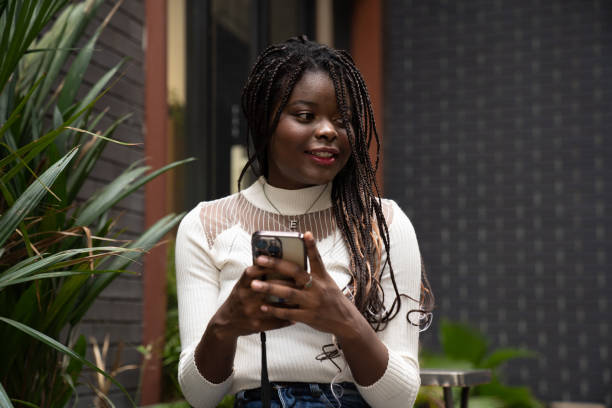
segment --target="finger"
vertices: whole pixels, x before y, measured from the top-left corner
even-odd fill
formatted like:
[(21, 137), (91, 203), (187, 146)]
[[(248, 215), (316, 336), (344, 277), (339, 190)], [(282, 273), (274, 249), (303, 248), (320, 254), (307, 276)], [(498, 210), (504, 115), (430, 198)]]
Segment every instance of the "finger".
[(265, 294), (261, 294), (254, 291), (249, 287), (244, 288), (240, 287), (236, 292), (233, 305), (233, 309), (238, 316), (259, 317), (259, 308), (261, 304), (266, 303)]
[(256, 292), (277, 297), (283, 299), (286, 304), (300, 305), (303, 300), (303, 295), (301, 291), (285, 285), (272, 283), (264, 281), (255, 280), (251, 282), (251, 288)]
[(244, 320), (243, 326), (247, 327), (251, 326), (252, 323), (271, 318), (271, 317), (261, 311), (261, 305), (269, 303), (269, 295), (262, 293), (257, 293), (249, 288), (240, 288), (239, 293), (240, 302), (236, 305), (234, 317), (240, 320)]
[(241, 313), (243, 317), (250, 321), (251, 320), (255, 320), (262, 319), (266, 317), (261, 311), (260, 306), (266, 303), (265, 300), (264, 295), (256, 294), (251, 290), (249, 290), (250, 294), (250, 299), (243, 305)]
[(308, 258), (310, 263), (311, 273), (318, 276), (326, 276), (327, 274), (325, 267), (319, 252), (316, 246), (316, 242), (312, 233), (309, 231), (304, 234), (304, 239), (306, 247), (307, 253)]
[(244, 272), (240, 278), (240, 286), (245, 287), (250, 287), (251, 280), (260, 278), (266, 274), (267, 272), (266, 268), (263, 268), (257, 265), (253, 265), (246, 268)]
[(267, 314), (282, 321), (299, 322), (303, 323), (308, 324), (310, 320), (310, 316), (311, 312), (301, 309), (289, 308), (277, 307), (267, 304), (261, 306), (261, 311)]
[(275, 272), (288, 279), (295, 281), (298, 286), (302, 286), (308, 279), (307, 272), (294, 262), (278, 258), (263, 256), (259, 256), (255, 261), (256, 265), (263, 268), (267, 268)]

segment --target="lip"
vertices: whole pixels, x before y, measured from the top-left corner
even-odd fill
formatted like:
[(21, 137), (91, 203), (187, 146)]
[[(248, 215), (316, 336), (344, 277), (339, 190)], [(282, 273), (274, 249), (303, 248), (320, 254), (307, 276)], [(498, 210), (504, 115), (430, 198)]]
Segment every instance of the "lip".
[(306, 153), (312, 154), (313, 153), (317, 153), (317, 152), (321, 153), (325, 152), (326, 153), (330, 153), (336, 156), (340, 153), (339, 149), (331, 147), (322, 147), (318, 148), (315, 148), (307, 150)]
[[(313, 161), (319, 164), (324, 165), (331, 165), (335, 163), (340, 152), (335, 148), (325, 147), (323, 148), (318, 148), (312, 149), (305, 151)], [(332, 153), (332, 156), (328, 157), (320, 157), (312, 153), (324, 153)]]

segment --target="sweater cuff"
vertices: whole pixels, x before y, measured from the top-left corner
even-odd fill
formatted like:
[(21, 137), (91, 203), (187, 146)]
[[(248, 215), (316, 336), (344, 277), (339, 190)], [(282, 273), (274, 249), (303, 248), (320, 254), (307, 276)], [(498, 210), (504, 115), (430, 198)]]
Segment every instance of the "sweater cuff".
[(361, 386), (356, 383), (357, 389), (366, 401), (373, 407), (402, 407), (413, 406), (417, 394), (420, 386), (420, 375), (418, 367), (414, 362), (408, 361), (395, 352), (388, 350), (388, 362), (387, 367), (382, 377), (373, 384), (369, 386)]
[(195, 362), (195, 348), (184, 353), (180, 361), (178, 377), (181, 388), (184, 395), (187, 400), (192, 406), (197, 408), (204, 407), (215, 407), (229, 391), (234, 377), (234, 371), (223, 382), (216, 384), (209, 381), (199, 372)]

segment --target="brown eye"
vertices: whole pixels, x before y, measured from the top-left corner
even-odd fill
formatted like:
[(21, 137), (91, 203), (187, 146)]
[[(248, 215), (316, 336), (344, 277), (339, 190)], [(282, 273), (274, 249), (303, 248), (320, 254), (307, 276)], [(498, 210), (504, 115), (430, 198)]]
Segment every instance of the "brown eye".
[(314, 119), (314, 114), (313, 114), (309, 112), (300, 112), (295, 115), (299, 120), (304, 121), (309, 121), (313, 119)]

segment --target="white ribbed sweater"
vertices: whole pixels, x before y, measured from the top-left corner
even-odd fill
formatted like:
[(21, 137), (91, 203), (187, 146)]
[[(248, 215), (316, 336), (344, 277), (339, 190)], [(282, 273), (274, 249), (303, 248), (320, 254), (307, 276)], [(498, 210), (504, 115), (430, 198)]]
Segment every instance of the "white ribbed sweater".
[[(238, 340), (232, 375), (220, 384), (213, 384), (202, 376), (195, 365), (194, 352), (210, 319), (229, 294), (245, 268), (251, 264), (250, 237), (255, 230), (288, 230), (290, 216), (298, 216), (300, 232), (312, 231), (317, 241), (317, 246), (328, 272), (342, 290), (349, 281), (349, 254), (341, 235), (335, 224), (331, 208), (331, 185), (314, 204), (308, 214), (301, 215), (319, 195), (324, 185), (297, 190), (283, 190), (265, 184), (265, 193), (283, 215), (279, 214), (266, 198), (263, 191), (264, 179), (260, 179), (243, 192), (214, 201), (201, 203), (185, 216), (179, 228), (176, 245), (176, 263), (180, 332), (182, 348), (179, 366), (179, 380), (185, 397), (195, 407), (214, 407), (226, 394), (260, 386), (261, 357), (259, 335), (242, 336)], [(420, 384), (418, 361), (418, 329), (406, 320), (408, 310), (417, 308), (417, 303), (402, 296), (402, 310), (378, 336), (388, 348), (389, 359), (386, 371), (378, 381), (368, 387), (356, 386), (365, 400), (373, 407), (387, 408), (412, 406)], [(270, 381), (313, 382), (330, 382), (339, 372), (331, 361), (319, 361), (314, 358), (322, 352), (321, 347), (332, 342), (332, 336), (299, 323), (292, 326), (267, 332), (268, 366)], [(420, 255), (414, 230), (411, 223), (396, 203), (390, 200), (383, 200), (383, 208), (389, 228), (391, 259), (399, 292), (418, 300), (420, 291)], [(385, 292), (385, 303), (388, 308), (395, 297), (388, 271), (383, 271), (382, 286)], [(344, 370), (336, 377), (335, 382), (355, 382), (343, 357), (335, 360)]]

